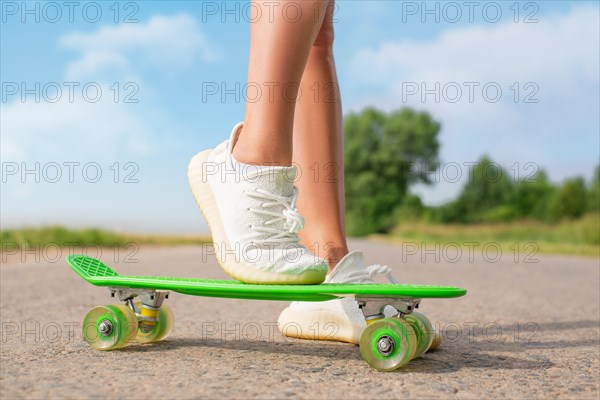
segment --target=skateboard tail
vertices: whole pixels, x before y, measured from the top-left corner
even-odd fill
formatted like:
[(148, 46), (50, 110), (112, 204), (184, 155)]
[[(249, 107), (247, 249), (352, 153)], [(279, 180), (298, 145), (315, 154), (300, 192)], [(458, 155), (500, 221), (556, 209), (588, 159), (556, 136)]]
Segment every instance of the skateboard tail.
[(91, 283), (102, 278), (113, 277), (119, 276), (119, 274), (114, 271), (99, 260), (82, 255), (69, 255), (66, 259), (67, 264), (80, 276)]

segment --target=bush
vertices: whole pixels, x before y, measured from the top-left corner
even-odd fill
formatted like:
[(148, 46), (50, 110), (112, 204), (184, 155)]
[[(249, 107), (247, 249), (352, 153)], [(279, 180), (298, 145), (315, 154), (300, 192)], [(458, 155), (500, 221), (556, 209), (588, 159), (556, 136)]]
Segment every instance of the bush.
[(516, 183), (514, 192), (515, 196), (515, 207), (519, 218), (530, 218), (544, 221), (548, 221), (548, 210), (549, 204), (555, 192), (555, 188), (549, 180), (544, 170), (538, 172), (535, 176), (529, 179), (522, 180)]
[(483, 222), (507, 222), (515, 220), (518, 214), (516, 208), (511, 205), (503, 205), (494, 208), (483, 214), (481, 218)]
[(404, 198), (400, 206), (395, 209), (392, 217), (393, 225), (392, 227), (399, 223), (401, 224), (404, 222), (412, 222), (421, 220), (424, 216), (425, 208), (420, 198), (416, 195), (412, 194), (407, 194)]
[(585, 185), (583, 178), (577, 177), (579, 178), (567, 179), (564, 183), (551, 199), (549, 206), (549, 216), (552, 221), (558, 221), (562, 219), (572, 219), (580, 217), (586, 211), (587, 203), (587, 196)]

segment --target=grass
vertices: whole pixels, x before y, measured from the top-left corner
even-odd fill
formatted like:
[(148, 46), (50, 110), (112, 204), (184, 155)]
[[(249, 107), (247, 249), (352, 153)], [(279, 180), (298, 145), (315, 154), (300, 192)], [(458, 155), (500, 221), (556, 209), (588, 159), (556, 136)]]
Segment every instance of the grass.
[[(517, 246), (522, 253), (532, 252), (591, 256), (600, 257), (600, 214), (594, 213), (574, 221), (566, 221), (556, 224), (549, 224), (533, 221), (523, 221), (507, 223), (461, 225), (451, 224), (435, 224), (420, 222), (406, 222), (398, 226), (388, 235), (372, 235), (374, 239), (396, 242), (408, 242), (428, 244), (474, 246), (467, 243), (478, 243), (480, 247), (488, 243), (495, 243), (508, 252), (515, 251)], [(37, 228), (26, 228), (0, 231), (1, 250), (14, 249), (40, 249), (49, 244), (67, 247), (84, 247), (88, 245), (94, 245), (102, 247), (126, 247), (134, 243), (138, 245), (162, 245), (169, 246), (211, 243), (210, 237), (204, 236), (137, 235), (113, 232), (95, 228), (81, 229), (70, 229), (58, 226)]]
[(17, 247), (23, 249), (38, 249), (51, 244), (66, 247), (83, 247), (90, 245), (113, 248), (126, 247), (134, 243), (138, 245), (190, 245), (206, 243), (212, 243), (209, 236), (185, 236), (179, 235), (175, 236), (163, 235), (143, 235), (119, 233), (94, 228), (80, 229), (70, 229), (58, 226), (37, 228), (25, 228), (10, 230), (4, 230), (0, 232), (1, 250)]
[(438, 243), (442, 246), (446, 244), (456, 243), (466, 247), (469, 242), (479, 243), (480, 247), (488, 243), (498, 244), (503, 250), (514, 251), (516, 246), (522, 251), (529, 249), (541, 253), (579, 255), (600, 257), (600, 214), (596, 213), (586, 215), (580, 219), (572, 221), (565, 221), (555, 224), (548, 224), (535, 221), (521, 221), (508, 223), (463, 225), (453, 224), (433, 224), (421, 222), (407, 222), (399, 225), (388, 235), (374, 235), (375, 239), (397, 242), (412, 242), (430, 244)]

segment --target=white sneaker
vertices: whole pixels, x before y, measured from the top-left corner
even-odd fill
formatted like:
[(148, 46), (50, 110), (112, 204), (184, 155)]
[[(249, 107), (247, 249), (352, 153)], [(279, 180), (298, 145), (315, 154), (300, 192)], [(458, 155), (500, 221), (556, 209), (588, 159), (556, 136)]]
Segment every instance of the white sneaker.
[(242, 122), (233, 128), (230, 139), (215, 148), (198, 153), (190, 162), (188, 169), (188, 179), (195, 198), (212, 232), (215, 254), (222, 268), (232, 277), (245, 283), (286, 284), (317, 284), (323, 282), (328, 269), (326, 261), (315, 256), (299, 243), (298, 231), (303, 227), (304, 221), (295, 206), (299, 191), (293, 184), (296, 174), (296, 167), (266, 166), (252, 166), (235, 161), (232, 156), (232, 150), (242, 128)]
[[(292, 302), (280, 315), (278, 321), (279, 328), (284, 336), (317, 340), (333, 340), (358, 344), (362, 332), (366, 326), (365, 318), (355, 298), (343, 298), (339, 299), (320, 302)], [(326, 279), (325, 283), (357, 283), (362, 284), (375, 283), (373, 279), (375, 275), (380, 274), (387, 276), (392, 283), (400, 283), (392, 276), (390, 267), (379, 265), (365, 266), (362, 251), (353, 251), (340, 260), (336, 266)], [(397, 311), (391, 307), (385, 307), (384, 314), (388, 317), (396, 315)]]

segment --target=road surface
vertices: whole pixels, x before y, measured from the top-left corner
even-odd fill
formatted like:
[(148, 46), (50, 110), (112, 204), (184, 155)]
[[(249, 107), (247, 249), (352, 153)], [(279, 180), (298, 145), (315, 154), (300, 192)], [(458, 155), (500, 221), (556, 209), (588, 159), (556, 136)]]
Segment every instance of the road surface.
[[(287, 303), (204, 298), (172, 294), (168, 301), (177, 317), (173, 334), (163, 343), (129, 347), (113, 352), (93, 352), (81, 339), (81, 320), (91, 307), (112, 303), (107, 290), (87, 284), (55, 257), (68, 255), (49, 251), (44, 254), (25, 253), (5, 259), (0, 271), (1, 329), (0, 398), (13, 398), (312, 398), (598, 398), (600, 375), (600, 276), (598, 259), (530, 254), (525, 252), (498, 255), (476, 251), (461, 254), (447, 249), (418, 249), (371, 242), (353, 241), (351, 247), (364, 249), (367, 262), (391, 265), (399, 279), (408, 283), (455, 285), (469, 289), (466, 298), (424, 301), (420, 309), (439, 327), (446, 339), (441, 348), (392, 373), (375, 372), (361, 358), (356, 345), (284, 339), (276, 329), (277, 316)], [(143, 248), (139, 252), (103, 250), (101, 258), (121, 273), (226, 278), (208, 251), (199, 247), (174, 247), (170, 248)], [(95, 256), (92, 247), (87, 255)]]

